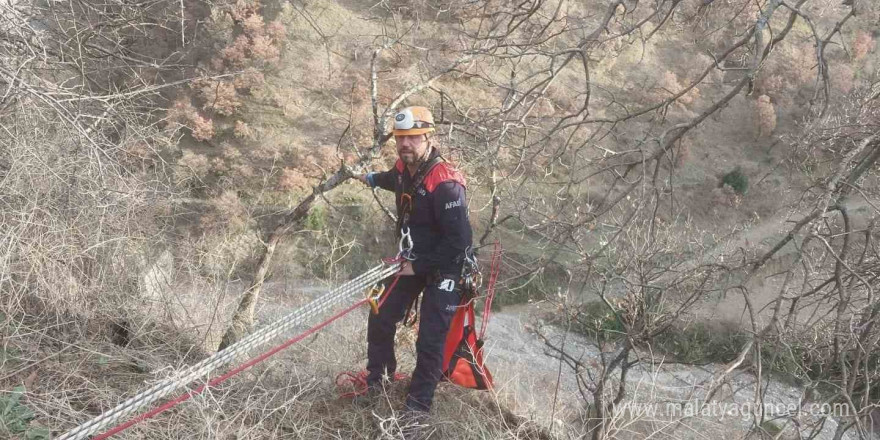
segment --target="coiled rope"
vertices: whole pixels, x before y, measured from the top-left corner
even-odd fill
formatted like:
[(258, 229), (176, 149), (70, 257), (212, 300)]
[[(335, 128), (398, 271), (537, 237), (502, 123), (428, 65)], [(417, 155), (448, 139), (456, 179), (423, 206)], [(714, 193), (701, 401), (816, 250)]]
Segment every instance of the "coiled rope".
[[(262, 328), (234, 344), (162, 381), (146, 390), (128, 399), (114, 408), (71, 430), (56, 439), (61, 440), (78, 440), (87, 438), (120, 420), (223, 366), (232, 362), (240, 355), (268, 342), (291, 328), (302, 325), (312, 318), (329, 310), (340, 303), (362, 293), (377, 282), (399, 271), (400, 261), (386, 261), (291, 313)], [(204, 391), (207, 386), (213, 386), (258, 363), (290, 345), (319, 330), (333, 321), (352, 311), (368, 301), (363, 299), (339, 313), (279, 346), (251, 360), (239, 367), (187, 393), (96, 438), (103, 439), (121, 431), (134, 424), (161, 412)]]

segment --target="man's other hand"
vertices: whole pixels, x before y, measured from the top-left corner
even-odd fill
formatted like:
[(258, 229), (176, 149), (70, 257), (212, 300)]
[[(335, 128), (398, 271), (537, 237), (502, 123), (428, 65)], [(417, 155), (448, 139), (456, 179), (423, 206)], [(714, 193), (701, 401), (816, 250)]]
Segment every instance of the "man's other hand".
[(356, 179), (360, 181), (364, 184), (369, 186), (369, 183), (367, 179), (367, 174), (362, 174), (354, 176)]

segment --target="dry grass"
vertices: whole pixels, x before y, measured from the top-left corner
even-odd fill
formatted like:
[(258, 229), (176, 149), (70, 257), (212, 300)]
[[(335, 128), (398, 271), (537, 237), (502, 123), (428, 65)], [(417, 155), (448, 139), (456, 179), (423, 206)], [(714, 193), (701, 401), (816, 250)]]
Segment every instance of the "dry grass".
[[(84, 60), (71, 72), (69, 59), (28, 71), (28, 57), (4, 51), (3, 70), (22, 71), (4, 95), (0, 127), (0, 390), (26, 385), (25, 405), (37, 413), (35, 423), (60, 432), (101, 412), (155, 380), (204, 357), (215, 346), (261, 246), (258, 230), (273, 214), (258, 213), (253, 205), (290, 205), (327, 171), (370, 141), (369, 57), (385, 33), (401, 43), (381, 54), (380, 102), (436, 72), (467, 46), (452, 25), (474, 13), (465, 7), (444, 12), (445, 2), (386, 2), (373, 9), (354, 1), (316, 1), (266, 6), (287, 29), (281, 53), (261, 39), (225, 52), (230, 65), (254, 50), (271, 65), (265, 74), (250, 70), (231, 82), (204, 80), (198, 88), (198, 109), (186, 99), (175, 109), (172, 98), (181, 90), (144, 91), (134, 86), (172, 78), (191, 68), (175, 43), (198, 33), (188, 27), (215, 18), (212, 38), (235, 45), (234, 26), (218, 12), (187, 4), (185, 22), (177, 23), (178, 2), (164, 3), (167, 28), (186, 32), (148, 39), (148, 54), (179, 69), (165, 78), (155, 65), (109, 66), (104, 56)], [(753, 97), (738, 96), (685, 139), (670, 179), (678, 208), (704, 229), (723, 235), (773, 215), (808, 179), (800, 175), (771, 174), (785, 153), (773, 149), (773, 133), (790, 132), (802, 115), (815, 72), (809, 28), (799, 23), (794, 32), (799, 39), (779, 45), (758, 76)], [(363, 320), (353, 320), (218, 388), (124, 434), (122, 438), (378, 438), (393, 430), (407, 384), (394, 384), (378, 407), (365, 411), (337, 398), (332, 376), (364, 364)], [(711, 62), (705, 50), (717, 51), (735, 37), (728, 29), (702, 34), (714, 26), (697, 2), (686, 2), (685, 17), (647, 41), (620, 39), (595, 50), (590, 80), (595, 118), (620, 116), (622, 103), (636, 108), (665, 99), (695, 78), (694, 68)], [(310, 225), (280, 249), (271, 273), (277, 282), (260, 308), (266, 321), (307, 298), (285, 281), (318, 278), (329, 284), (349, 276), (386, 251), (388, 243), (376, 238), (385, 221), (366, 190), (342, 188), (321, 216), (310, 217)], [(556, 198), (555, 183), (577, 174), (555, 164), (577, 160), (592, 164), (609, 152), (637, 148), (664, 126), (692, 117), (724, 93), (725, 82), (738, 79), (736, 69), (723, 74), (718, 70), (673, 105), (611, 129), (600, 125), (577, 136), (598, 136), (584, 151), (554, 156), (558, 138), (541, 145), (522, 168), (543, 178), (505, 188), (505, 210), (522, 201), (532, 221), (557, 208), (566, 216), (580, 203)], [(582, 435), (583, 419), (537, 422), (526, 391), (515, 391), (516, 375), (510, 375), (498, 394), (469, 392), (441, 384), (432, 421), (438, 438), (543, 438), (564, 433)], [(542, 76), (544, 57), (528, 55), (513, 63), (491, 61), (435, 82), (435, 89), (404, 103), (437, 105), (439, 90), (454, 96), (463, 113), (478, 120), (502, 105), (514, 73), (527, 80), (515, 87), (528, 88)], [(839, 39), (852, 45), (849, 63), (832, 66), (834, 91), (841, 94), (869, 81), (878, 64), (869, 11)], [(526, 121), (533, 136), (579, 106), (585, 93), (583, 68), (574, 63), (540, 96)], [(488, 177), (480, 159), (490, 156), (463, 137), (445, 137), (472, 177), (473, 223), (484, 226), (489, 215)], [(740, 200), (716, 192), (719, 174), (740, 165), (757, 189)], [(579, 29), (591, 27), (605, 2), (566, 5), (567, 20)], [(733, 1), (711, 6), (718, 17), (735, 13), (732, 29), (750, 24), (756, 11), (753, 4)], [(536, 258), (547, 254), (545, 243), (529, 230), (504, 235)], [(601, 175), (574, 187), (573, 193), (601, 194), (609, 179)], [(511, 147), (496, 154), (502, 167), (516, 168), (521, 158)], [(613, 432), (654, 432), (622, 418)], [(251, 20), (250, 30), (282, 40), (281, 34)], [(388, 145), (375, 167), (390, 166), (395, 151)], [(117, 49), (131, 36), (123, 32), (106, 38)], [(560, 47), (578, 40), (577, 31), (553, 40)], [(403, 349), (402, 370), (412, 369), (412, 354)], [(543, 394), (551, 383), (543, 378), (530, 391)], [(113, 96), (126, 91), (150, 98), (129, 100)], [(4, 32), (26, 28), (3, 23)], [(579, 244), (594, 246), (595, 234)], [(44, 43), (26, 34), (20, 41)], [(162, 118), (160, 107), (172, 109)]]
[[(198, 438), (289, 438), (353, 439), (399, 438), (399, 422), (408, 380), (391, 384), (374, 406), (366, 409), (354, 406), (349, 399), (340, 399), (333, 378), (337, 372), (363, 362), (362, 315), (358, 314), (270, 360), (150, 420), (134, 426), (117, 437), (163, 439), (187, 437)], [(190, 338), (181, 338), (179, 330), (159, 327), (144, 327), (123, 344), (110, 342), (116, 335), (99, 335), (77, 327), (75, 322), (60, 323), (49, 334), (39, 321), (30, 324), (8, 320), (4, 324), (5, 353), (16, 353), (3, 364), (0, 387), (9, 388), (24, 381), (28, 388), (25, 404), (37, 413), (37, 423), (59, 433), (101, 412), (160, 378), (172, 375), (176, 369), (196, 361), (206, 355)], [(528, 439), (548, 438), (542, 428), (514, 415), (500, 396), (460, 389), (450, 384), (440, 384), (430, 424), (440, 438), (461, 439), (484, 438)], [(414, 353), (405, 336), (400, 345), (401, 370), (412, 369)]]

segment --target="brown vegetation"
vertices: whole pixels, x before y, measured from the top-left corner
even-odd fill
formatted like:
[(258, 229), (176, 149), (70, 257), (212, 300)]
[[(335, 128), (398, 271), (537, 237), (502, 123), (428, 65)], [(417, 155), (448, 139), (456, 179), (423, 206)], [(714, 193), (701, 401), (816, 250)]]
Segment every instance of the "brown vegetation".
[[(846, 404), (853, 414), (840, 419), (833, 437), (866, 436), (876, 401), (880, 302), (876, 295), (878, 187), (878, 61), (871, 29), (877, 7), (859, 0), (843, 4), (814, 0), (754, 2), (504, 1), (382, 2), (372, 7), (328, 0), (279, 4), (240, 0), (204, 5), (161, 1), (148, 8), (83, 1), (64, 7), (24, 1), (1, 6), (0, 86), (0, 202), (0, 324), (3, 328), (0, 387), (7, 390), (29, 379), (28, 406), (38, 410), (37, 422), (58, 431), (72, 427), (130, 392), (167, 364), (186, 363), (245, 334), (254, 324), (266, 281), (287, 274), (336, 282), (385, 251), (377, 233), (390, 201), (345, 184), (353, 172), (390, 166), (394, 159), (385, 121), (402, 104), (428, 104), (439, 122), (438, 143), (468, 174), (472, 216), (481, 245), (500, 237), (509, 250), (501, 291), (558, 304), (557, 320), (591, 335), (598, 359), (581, 357), (579, 348), (546, 337), (548, 352), (575, 381), (583, 406), (553, 414), (574, 432), (597, 439), (619, 435), (614, 411), (633, 394), (627, 378), (637, 367), (665, 362), (655, 343), (711, 313), (713, 301), (739, 301), (730, 323), (746, 334), (733, 357), (693, 392), (710, 401), (734, 375), (750, 375), (759, 384), (754, 399), (759, 402), (769, 369), (792, 375), (825, 402)], [(328, 414), (339, 410), (316, 395), (329, 392), (314, 379), (337, 362), (315, 357), (312, 376), (280, 378), (283, 362), (217, 392), (225, 415), (216, 432), (143, 428), (154, 438), (194, 435), (221, 436), (242, 430), (260, 435), (339, 436), (343, 426), (368, 426), (362, 413), (354, 425)], [(487, 403), (466, 396), (455, 402), (491, 419), (491, 429), (464, 429), (453, 434), (534, 438), (560, 434), (517, 418), (503, 395)], [(741, 167), (755, 182), (748, 193), (719, 183), (721, 173)], [(201, 286), (198, 315), (190, 315), (177, 292), (185, 286)], [(775, 422), (808, 433), (826, 421), (790, 418)], [(188, 426), (202, 406), (167, 416), (168, 426)], [(276, 411), (305, 396), (316, 406), (306, 412)], [(677, 437), (678, 423), (656, 431), (655, 436)], [(583, 306), (598, 298), (603, 320)], [(761, 413), (751, 430), (761, 436), (767, 420)], [(65, 372), (50, 360), (81, 366)]]

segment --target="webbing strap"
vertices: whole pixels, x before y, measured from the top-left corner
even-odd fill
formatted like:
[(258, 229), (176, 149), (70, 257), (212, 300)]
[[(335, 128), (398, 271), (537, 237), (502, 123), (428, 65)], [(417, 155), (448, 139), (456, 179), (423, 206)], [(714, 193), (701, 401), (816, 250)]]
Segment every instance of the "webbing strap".
[(422, 295), (418, 295), (412, 299), (409, 304), (406, 311), (403, 323), (404, 326), (411, 327), (415, 325), (418, 321), (419, 317), (419, 299)]
[[(421, 164), (414, 175), (411, 183), (405, 191), (401, 184), (396, 189), (398, 212), (397, 231), (401, 231), (404, 227), (408, 226), (410, 213), (412, 209), (412, 204), (413, 194), (418, 186), (422, 184), (424, 180), (437, 165), (445, 161), (436, 149), (433, 149), (430, 158)], [(403, 172), (407, 172), (405, 167)]]

